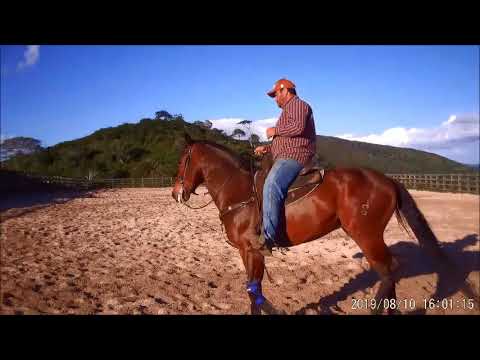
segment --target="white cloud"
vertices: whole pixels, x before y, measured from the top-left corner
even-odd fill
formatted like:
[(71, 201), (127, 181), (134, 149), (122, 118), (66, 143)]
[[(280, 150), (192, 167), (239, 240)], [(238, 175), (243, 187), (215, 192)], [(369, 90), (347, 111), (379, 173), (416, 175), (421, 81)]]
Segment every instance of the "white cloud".
[[(225, 131), (226, 135), (231, 135), (236, 128), (240, 129), (246, 132), (245, 137), (241, 138), (246, 140), (251, 135), (248, 132), (246, 127), (238, 124), (240, 122), (246, 119), (241, 118), (222, 118), (224, 119), (210, 120), (212, 123), (212, 128), (216, 128)], [(266, 141), (266, 128), (275, 126), (277, 118), (266, 118), (268, 119), (256, 120), (252, 120), (250, 127), (251, 134), (255, 134), (258, 135), (261, 141)]]
[(349, 140), (361, 141), (378, 144), (405, 147), (416, 147), (420, 146), (431, 149), (438, 148), (447, 148), (456, 143), (462, 143), (475, 141), (479, 136), (479, 126), (480, 124), (478, 115), (469, 115), (459, 116), (451, 115), (447, 121), (443, 122), (440, 126), (433, 128), (409, 128), (397, 127), (388, 129), (380, 134), (372, 134), (364, 136), (358, 136), (351, 134), (336, 135), (338, 137)]
[(459, 159), (458, 161), (478, 161), (478, 152), (471, 154), (472, 144), (478, 143), (480, 134), (479, 130), (480, 126), (479, 116), (475, 114), (473, 115), (460, 115), (462, 116), (451, 115), (448, 120), (441, 123), (438, 127), (430, 128), (409, 128), (397, 127), (388, 129), (380, 134), (372, 134), (363, 136), (351, 134), (336, 135), (337, 137), (349, 140), (359, 141), (384, 145), (414, 148), (437, 153), (447, 157)]
[[(342, 138), (348, 140), (359, 141), (377, 144), (411, 148), (431, 152), (465, 163), (479, 163), (479, 157), (478, 145), (479, 139), (479, 130), (480, 124), (478, 115), (462, 115), (460, 116), (452, 115), (438, 126), (433, 128), (412, 128), (396, 127), (388, 129), (378, 134), (363, 135), (349, 134), (336, 135), (336, 137)], [(213, 128), (224, 130), (229, 135), (233, 134), (234, 129), (238, 128), (247, 132), (244, 126), (238, 124), (244, 118), (221, 118), (223, 119), (210, 120)], [(253, 120), (251, 124), (251, 132), (258, 135), (262, 141), (267, 141), (265, 132), (267, 128), (275, 126), (277, 118), (266, 118), (268, 119)], [(246, 134), (242, 139), (246, 140), (250, 134)]]
[(40, 53), (40, 46), (38, 45), (28, 45), (24, 53), (24, 59), (18, 63), (17, 67), (18, 71), (29, 66), (33, 66), (34, 64), (38, 62), (39, 57)]

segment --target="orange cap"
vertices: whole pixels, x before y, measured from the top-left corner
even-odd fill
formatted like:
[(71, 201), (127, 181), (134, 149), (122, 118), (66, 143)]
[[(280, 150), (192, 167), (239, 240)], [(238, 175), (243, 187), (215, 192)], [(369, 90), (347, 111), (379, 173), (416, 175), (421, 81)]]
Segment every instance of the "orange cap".
[(289, 80), (282, 78), (275, 83), (272, 89), (266, 94), (270, 96), (271, 97), (275, 97), (276, 91), (285, 88), (289, 89), (294, 88), (295, 88), (295, 84)]

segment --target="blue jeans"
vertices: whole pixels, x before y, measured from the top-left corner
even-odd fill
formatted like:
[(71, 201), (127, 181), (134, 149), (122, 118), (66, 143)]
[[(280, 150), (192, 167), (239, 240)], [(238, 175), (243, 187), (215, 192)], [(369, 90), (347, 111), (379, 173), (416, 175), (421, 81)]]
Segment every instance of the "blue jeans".
[(271, 246), (278, 245), (277, 242), (278, 229), (283, 212), (285, 199), (287, 195), (289, 186), (292, 184), (303, 167), (303, 165), (292, 159), (277, 159), (271, 169), (265, 181), (263, 192), (263, 231), (266, 243)]

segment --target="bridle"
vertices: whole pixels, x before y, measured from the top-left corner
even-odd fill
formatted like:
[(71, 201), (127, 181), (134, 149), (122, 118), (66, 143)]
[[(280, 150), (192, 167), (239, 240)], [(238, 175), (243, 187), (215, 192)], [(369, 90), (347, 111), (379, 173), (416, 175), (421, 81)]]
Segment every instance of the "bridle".
[[(191, 206), (185, 202), (183, 201), (184, 185), (184, 181), (190, 161), (192, 153), (192, 146), (189, 146), (187, 156), (183, 173), (183, 176), (179, 176), (178, 179), (181, 186), (180, 193), (179, 191), (178, 197), (178, 201), (189, 208), (194, 210), (201, 209), (207, 206), (212, 202), (214, 201), (214, 198), (206, 204), (196, 208)], [(192, 193), (197, 194), (195, 195), (199, 195), (194, 192), (193, 190)], [(204, 194), (204, 195), (208, 194), (208, 192)]]
[[(191, 159), (192, 153), (192, 146), (188, 147), (187, 157), (185, 161), (185, 165), (183, 173), (183, 176), (179, 176), (178, 178), (181, 188), (178, 197), (179, 202), (184, 205), (191, 209), (195, 210), (204, 208), (214, 201), (219, 193), (232, 177), (233, 177), (234, 173), (231, 173), (219, 188), (215, 191), (215, 195), (211, 193), (212, 200), (205, 204), (199, 207), (193, 207), (189, 205), (185, 202), (183, 200), (184, 186), (184, 182)], [(221, 221), (226, 214), (243, 207), (252, 202), (256, 200), (256, 196), (255, 185), (254, 187), (253, 195), (247, 200), (242, 202), (227, 206), (227, 208), (223, 210), (220, 210), (219, 216)], [(192, 193), (196, 194), (194, 191)], [(208, 192), (204, 194), (205, 196)]]

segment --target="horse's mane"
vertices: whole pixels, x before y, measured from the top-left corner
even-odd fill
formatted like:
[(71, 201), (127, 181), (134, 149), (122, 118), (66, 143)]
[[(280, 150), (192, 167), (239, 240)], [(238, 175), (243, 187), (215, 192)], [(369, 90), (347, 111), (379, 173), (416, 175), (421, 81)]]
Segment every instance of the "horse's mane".
[[(211, 141), (206, 140), (202, 140), (200, 141), (196, 141), (196, 143), (211, 146), (221, 151), (227, 155), (227, 158), (234, 163), (236, 167), (244, 170), (250, 173), (251, 169), (251, 168), (249, 160), (243, 158), (232, 150), (225, 146)], [(255, 169), (255, 165), (254, 163), (254, 167)]]

